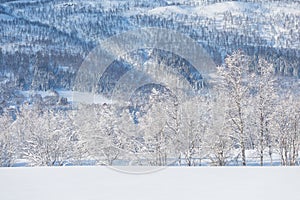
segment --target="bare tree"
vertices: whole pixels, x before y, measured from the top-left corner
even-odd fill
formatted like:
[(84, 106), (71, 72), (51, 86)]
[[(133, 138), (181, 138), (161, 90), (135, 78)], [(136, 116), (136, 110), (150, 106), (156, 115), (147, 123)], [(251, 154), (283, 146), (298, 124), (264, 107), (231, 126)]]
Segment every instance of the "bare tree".
[(17, 149), (16, 137), (11, 130), (11, 125), (13, 122), (12, 117), (6, 112), (1, 115), (0, 116), (0, 125), (1, 123), (0, 130), (0, 167), (8, 167), (12, 166), (16, 157)]
[(208, 133), (205, 137), (205, 150), (208, 157), (211, 161), (211, 165), (224, 166), (228, 164), (234, 157), (233, 153), (234, 145), (234, 139), (231, 133), (231, 126), (228, 122), (228, 119), (226, 117), (226, 109), (228, 106), (229, 100), (228, 96), (221, 91), (215, 91), (215, 96), (210, 99), (210, 103), (209, 105), (210, 109), (210, 113), (211, 119), (205, 123), (208, 125)]
[(69, 163), (76, 158), (77, 149), (79, 142), (77, 136), (77, 132), (72, 125), (72, 121), (69, 117), (66, 112), (62, 111), (43, 110), (33, 109), (29, 107), (23, 107), (17, 117), (15, 124), (16, 128), (23, 138), (22, 141), (22, 156), (29, 161), (29, 165), (38, 166), (43, 166), (64, 165)]
[(211, 116), (211, 108), (209, 102), (206, 97), (198, 96), (199, 97), (194, 97), (183, 103), (181, 110), (181, 127), (180, 125), (182, 135), (181, 144), (181, 150), (185, 160), (185, 165), (190, 166), (201, 165), (201, 160), (206, 156), (205, 147), (205, 138), (208, 134), (210, 124), (212, 119)]
[(298, 98), (290, 94), (289, 94), (279, 102), (276, 112), (275, 131), (276, 129), (276, 139), (278, 142), (277, 148), (281, 157), (281, 164), (286, 166), (287, 165), (296, 165), (298, 157), (300, 141), (300, 104)]
[(259, 153), (260, 159), (260, 165), (263, 166), (264, 162), (264, 152), (267, 146), (269, 150), (269, 155), (272, 161), (272, 135), (270, 132), (270, 127), (273, 115), (277, 97), (276, 96), (274, 69), (273, 65), (269, 63), (261, 57), (258, 61), (258, 65), (256, 66), (256, 70), (253, 74), (251, 81), (253, 97), (252, 107), (254, 124), (251, 125), (256, 128), (255, 132), (257, 133), (256, 136), (258, 142), (257, 142), (256, 146)]
[(102, 104), (94, 104), (92, 105), (85, 105), (79, 108), (79, 110), (77, 113), (76, 120), (77, 126), (79, 126), (81, 136), (85, 143), (85, 146), (88, 152), (89, 156), (96, 159), (101, 164), (109, 165), (113, 165), (113, 161), (114, 161), (119, 157), (121, 148), (120, 137), (120, 132), (117, 126), (117, 118), (116, 111), (117, 107), (116, 105)]
[(218, 73), (221, 78), (221, 87), (229, 99), (229, 106), (227, 109), (227, 116), (232, 128), (232, 137), (235, 137), (241, 149), (242, 165), (245, 166), (246, 164), (246, 145), (247, 139), (246, 126), (246, 113), (247, 99), (249, 95), (249, 88), (247, 80), (248, 76), (249, 63), (247, 57), (240, 51), (238, 51), (229, 56), (225, 59), (225, 67), (218, 67)]

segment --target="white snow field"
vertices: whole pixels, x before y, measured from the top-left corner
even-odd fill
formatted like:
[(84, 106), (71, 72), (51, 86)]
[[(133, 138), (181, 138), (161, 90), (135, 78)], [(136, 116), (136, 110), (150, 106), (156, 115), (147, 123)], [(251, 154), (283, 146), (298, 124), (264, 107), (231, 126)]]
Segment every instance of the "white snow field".
[(133, 200), (137, 199), (146, 200), (166, 199), (179, 200), (197, 199), (202, 200), (212, 200), (216, 199), (229, 200), (259, 200), (300, 199), (299, 181), (300, 179), (300, 169), (296, 167), (265, 167), (261, 168), (255, 167), (221, 167), (217, 168), (213, 167), (169, 167), (154, 173), (137, 175), (122, 173), (118, 172), (106, 167), (57, 167), (52, 168), (0, 168), (0, 200), (108, 200), (112, 199)]

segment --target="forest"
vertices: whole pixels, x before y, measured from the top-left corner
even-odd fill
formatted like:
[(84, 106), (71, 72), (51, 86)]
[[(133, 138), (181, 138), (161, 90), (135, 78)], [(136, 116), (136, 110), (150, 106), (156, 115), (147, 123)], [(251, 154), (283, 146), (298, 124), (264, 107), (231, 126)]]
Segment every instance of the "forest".
[(117, 103), (83, 104), (72, 107), (66, 105), (62, 107), (46, 106), (42, 100), (31, 104), (23, 104), (18, 111), (13, 114), (4, 111), (0, 119), (2, 124), (0, 142), (1, 151), (0, 160), (1, 166), (13, 166), (20, 159), (26, 160), (27, 165), (32, 166), (92, 165), (141, 166), (215, 166), (278, 165), (291, 166), (299, 164), (300, 131), (300, 122), (299, 79), (277, 75), (274, 66), (263, 58), (256, 60), (240, 51), (236, 51), (225, 59), (225, 63), (217, 68), (217, 76), (213, 82), (209, 83), (210, 87), (201, 88), (197, 94), (183, 101), (176, 98), (168, 88), (158, 87), (148, 87), (148, 92), (143, 93), (143, 101), (129, 102), (126, 106)]

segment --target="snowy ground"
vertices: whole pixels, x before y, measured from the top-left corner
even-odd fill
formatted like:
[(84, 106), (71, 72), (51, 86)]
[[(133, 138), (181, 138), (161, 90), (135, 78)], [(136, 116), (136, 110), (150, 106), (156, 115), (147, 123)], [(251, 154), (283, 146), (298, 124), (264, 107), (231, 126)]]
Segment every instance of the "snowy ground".
[[(108, 99), (101, 95), (98, 95), (89, 93), (75, 92), (68, 90), (62, 90), (59, 89), (55, 90), (61, 98), (62, 97), (67, 98), (68, 102), (73, 103), (78, 103), (87, 102), (88, 99), (91, 103), (95, 103), (95, 104), (99, 103), (103, 104), (104, 103), (111, 103), (111, 100)], [(55, 93), (52, 91), (39, 91), (30, 90), (26, 91), (18, 91), (25, 97), (29, 99), (31, 97), (29, 96), (34, 96), (35, 94), (39, 94), (40, 96), (44, 98), (48, 96), (55, 96)]]
[(194, 168), (172, 167), (161, 170), (155, 173), (136, 175), (121, 173), (105, 167), (62, 167), (58, 168), (0, 168), (0, 199), (5, 200), (60, 200), (64, 199), (73, 200), (102, 200), (115, 199), (130, 200), (141, 199), (145, 200), (168, 199), (197, 199), (210, 200), (214, 199), (247, 200), (259, 200), (300, 199), (300, 192), (298, 182), (300, 178), (300, 169), (296, 167), (294, 168), (275, 167), (269, 168), (245, 168), (239, 167), (221, 168)]

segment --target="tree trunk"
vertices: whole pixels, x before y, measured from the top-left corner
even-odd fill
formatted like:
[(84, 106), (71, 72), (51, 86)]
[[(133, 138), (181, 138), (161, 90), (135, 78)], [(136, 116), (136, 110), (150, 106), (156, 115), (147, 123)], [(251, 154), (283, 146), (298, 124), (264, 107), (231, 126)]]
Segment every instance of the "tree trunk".
[(246, 166), (246, 160), (245, 147), (244, 141), (241, 142), (242, 152), (242, 165), (245, 166)]
[(264, 129), (263, 125), (264, 123), (264, 119), (262, 109), (260, 109), (260, 166), (263, 166), (263, 160), (264, 146), (263, 141), (264, 143)]

